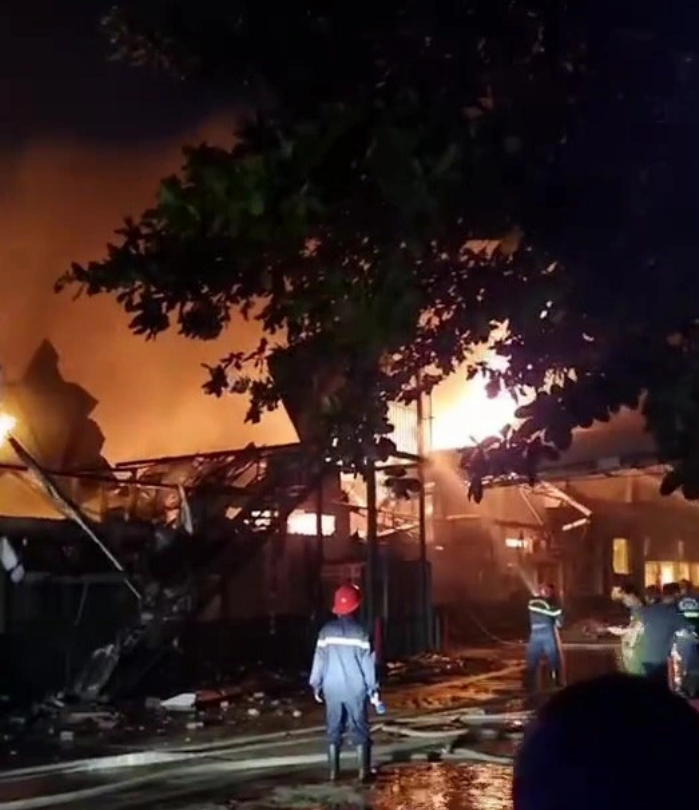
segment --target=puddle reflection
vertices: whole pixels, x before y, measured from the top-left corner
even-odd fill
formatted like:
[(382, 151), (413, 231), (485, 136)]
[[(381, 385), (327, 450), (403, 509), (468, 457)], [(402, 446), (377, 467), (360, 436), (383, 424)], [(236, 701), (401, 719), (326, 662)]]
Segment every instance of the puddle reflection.
[(302, 785), (278, 787), (267, 794), (264, 799), (252, 800), (235, 805), (246, 810), (375, 810), (511, 810), (511, 772), (509, 768), (486, 764), (434, 764), (412, 765), (381, 769), (377, 782), (370, 788), (364, 789), (351, 783)]
[(487, 764), (452, 765), (430, 765), (405, 767), (382, 771), (379, 781), (372, 792), (370, 803), (372, 810), (510, 810), (511, 769)]

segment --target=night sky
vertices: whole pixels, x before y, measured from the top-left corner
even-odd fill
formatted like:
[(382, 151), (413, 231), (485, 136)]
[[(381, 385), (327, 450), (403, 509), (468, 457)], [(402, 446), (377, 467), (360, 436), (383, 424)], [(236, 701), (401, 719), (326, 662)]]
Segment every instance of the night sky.
[(164, 137), (208, 116), (216, 105), (201, 88), (151, 75), (143, 71), (108, 61), (108, 42), (99, 30), (99, 17), (113, 4), (104, 0), (26, 0), (2, 4), (9, 9), (0, 11), (0, 91), (4, 112), (0, 133), (0, 146), (16, 145), (40, 133), (59, 133), (89, 140), (117, 143)]

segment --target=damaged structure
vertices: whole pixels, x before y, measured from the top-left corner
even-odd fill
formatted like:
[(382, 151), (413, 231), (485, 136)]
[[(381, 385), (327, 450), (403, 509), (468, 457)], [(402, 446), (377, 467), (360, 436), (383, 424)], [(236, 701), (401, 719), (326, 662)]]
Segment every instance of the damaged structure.
[[(55, 350), (43, 344), (23, 380), (3, 391), (3, 406), (18, 419), (17, 429), (0, 448), (0, 555), (8, 575), (0, 578), (0, 642), (7, 665), (0, 676), (3, 692), (32, 698), (61, 690), (84, 702), (171, 690), (164, 672), (168, 664), (186, 669), (191, 684), (205, 668), (226, 672), (247, 661), (306, 666), (318, 625), (325, 619), (331, 591), (341, 582), (359, 583), (365, 592), (364, 619), (372, 629), (379, 654), (384, 660), (442, 647), (450, 619), (477, 605), (502, 612), (507, 604), (520, 616), (529, 591), (540, 581), (555, 582), (571, 610), (607, 599), (614, 582), (629, 577), (641, 584), (685, 577), (699, 581), (699, 509), (678, 497), (660, 498), (652, 448), (639, 446), (639, 427), (582, 430), (565, 458), (544, 470), (534, 488), (510, 480), (492, 481), (481, 505), (469, 502), (460, 451), (429, 453), (429, 416), (418, 406), (392, 408), (395, 450), (391, 457), (373, 462), (363, 479), (313, 453), (314, 400), (292, 390), (284, 404), (299, 437), (298, 443), (126, 461), (111, 467), (102, 456), (103, 437), (90, 415), (96, 404), (85, 391), (60, 377)], [(395, 479), (419, 483), (397, 497)]]
[[(395, 654), (415, 652), (433, 645), (424, 497), (396, 500), (385, 480), (419, 465), (416, 413), (395, 413), (405, 449), (374, 465), (367, 484), (314, 454), (305, 443), (268, 447), (249, 446), (220, 452), (129, 461), (110, 468), (98, 453), (103, 441), (88, 417), (95, 404), (80, 388), (64, 382), (58, 373), (56, 352), (44, 344), (24, 381), (5, 393), (4, 405), (19, 415), (17, 428), (4, 444), (0, 461), (0, 533), (7, 547), (8, 569), (24, 566), (23, 581), (15, 586), (5, 577), (1, 635), (11, 666), (4, 671), (5, 691), (28, 691), (33, 697), (54, 689), (85, 701), (131, 695), (145, 688), (149, 676), (170, 656), (223, 667), (252, 659), (273, 663), (306, 665), (318, 623), (325, 619), (329, 590), (341, 581), (360, 581), (366, 593), (366, 621), (373, 627), (381, 650)], [(81, 408), (66, 408), (53, 442), (63, 446), (64, 453), (43, 454), (43, 445), (31, 432), (31, 425), (45, 424), (20, 405), (31, 390), (36, 410), (44, 413), (48, 404), (35, 392), (52, 388), (53, 423), (59, 425), (56, 390), (70, 401), (81, 397)], [(87, 420), (94, 442), (90, 452), (66, 459), (67, 450), (84, 431), (66, 428)], [(4, 500), (15, 500), (14, 511), (4, 509)]]
[(660, 465), (636, 414), (625, 413), (614, 423), (579, 431), (569, 452), (540, 470), (539, 480), (533, 487), (508, 479), (488, 481), (488, 492), (480, 505), (470, 503), (466, 495), (467, 482), (462, 467), (463, 451), (437, 454), (431, 459), (438, 496), (435, 507), (433, 561), (435, 589), (444, 604), (454, 604), (460, 593), (469, 592), (468, 601), (485, 605), (515, 600), (520, 604), (526, 593), (543, 582), (553, 583), (573, 613), (607, 601), (614, 585), (631, 579), (639, 588), (686, 578), (699, 583), (699, 505), (676, 494), (665, 498), (658, 490), (666, 468)]

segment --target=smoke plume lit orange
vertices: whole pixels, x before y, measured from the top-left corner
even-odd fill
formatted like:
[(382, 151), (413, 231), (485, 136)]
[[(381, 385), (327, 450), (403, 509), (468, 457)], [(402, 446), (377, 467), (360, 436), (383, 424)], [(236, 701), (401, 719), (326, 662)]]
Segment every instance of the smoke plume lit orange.
[[(126, 318), (111, 300), (101, 298), (72, 301), (70, 294), (54, 295), (53, 282), (73, 260), (81, 261), (99, 257), (124, 214), (136, 214), (151, 203), (158, 179), (181, 165), (181, 143), (206, 140), (228, 144), (233, 125), (226, 119), (203, 124), (198, 131), (173, 138), (170, 142), (120, 150), (64, 140), (26, 144), (21, 152), (0, 154), (0, 219), (3, 228), (0, 243), (0, 362), (10, 379), (19, 376), (42, 340), (49, 339), (59, 352), (62, 375), (86, 388), (100, 403), (93, 414), (106, 436), (105, 453), (109, 460), (237, 447), (252, 441), (267, 443), (295, 441), (295, 432), (282, 408), (256, 426), (244, 425), (245, 399), (231, 396), (219, 400), (205, 395), (200, 388), (205, 374), (200, 365), (224, 354), (227, 345), (194, 343), (172, 334), (149, 343), (128, 333)], [(255, 338), (254, 327), (236, 322), (231, 328), (239, 342), (241, 334)]]
[[(20, 152), (0, 154), (0, 216), (3, 228), (0, 243), (0, 362), (9, 380), (20, 376), (42, 340), (50, 340), (59, 353), (61, 375), (83, 387), (100, 402), (92, 415), (106, 436), (105, 455), (111, 462), (131, 458), (241, 447), (251, 441), (268, 444), (295, 441), (297, 436), (282, 407), (254, 427), (243, 422), (247, 404), (244, 398), (231, 396), (217, 400), (200, 390), (206, 375), (200, 363), (213, 361), (226, 352), (226, 339), (214, 345), (188, 341), (171, 333), (149, 343), (127, 331), (127, 319), (114, 302), (106, 298), (72, 300), (70, 294), (54, 295), (53, 282), (72, 262), (99, 258), (125, 214), (137, 214), (151, 203), (159, 179), (181, 166), (181, 144), (205, 141), (229, 145), (234, 122), (224, 117), (203, 123), (195, 132), (183, 133), (165, 142), (120, 149), (57, 138), (26, 144)], [(502, 427), (506, 416), (493, 412), (493, 403), (471, 397), (474, 383), (467, 384), (459, 372), (436, 389), (433, 401), (435, 447), (467, 445), (474, 430), (482, 440), (484, 412), (489, 416), (486, 434)], [(240, 319), (229, 328), (239, 346), (242, 336), (252, 346), (256, 338), (255, 326)]]

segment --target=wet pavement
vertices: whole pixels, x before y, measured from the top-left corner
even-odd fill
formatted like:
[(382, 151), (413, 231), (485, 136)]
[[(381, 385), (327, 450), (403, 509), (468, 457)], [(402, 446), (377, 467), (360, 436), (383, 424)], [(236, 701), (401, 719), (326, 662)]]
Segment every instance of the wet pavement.
[[(0, 773), (0, 809), (6, 802), (64, 793), (62, 804), (67, 803), (69, 791), (95, 789), (111, 782), (133, 782), (132, 786), (103, 796), (91, 796), (87, 802), (70, 802), (72, 808), (93, 807), (96, 799), (104, 810), (141, 807), (164, 808), (171, 810), (268, 810), (286, 808), (301, 810), (338, 810), (345, 807), (366, 810), (509, 810), (511, 768), (490, 764), (456, 763), (387, 765), (381, 768), (376, 783), (369, 788), (360, 788), (352, 781), (350, 765), (345, 768), (349, 776), (337, 786), (326, 785), (322, 771), (269, 776), (270, 771), (236, 785), (237, 776), (226, 770), (226, 757), (222, 751), (217, 763), (210, 760), (196, 767), (150, 766), (99, 774), (54, 775), (4, 782)], [(511, 647), (501, 651), (502, 674), (494, 679), (445, 678), (441, 683), (431, 683), (396, 692), (388, 704), (394, 716), (417, 709), (426, 711), (457, 705), (490, 705), (494, 700), (499, 707), (496, 711), (521, 709), (522, 671), (515, 666), (522, 657), (522, 648)], [(584, 680), (614, 669), (614, 651), (604, 649), (594, 650), (570, 649), (566, 656), (566, 674), (568, 682)], [(292, 745), (288, 740), (286, 754), (308, 749), (317, 753), (323, 746), (317, 737)], [(489, 752), (512, 754), (515, 743), (490, 744)], [(260, 751), (259, 756), (269, 755), (267, 751)]]
[[(382, 769), (374, 786), (364, 789), (346, 785), (327, 787), (313, 784), (275, 788), (262, 800), (245, 800), (234, 806), (243, 810), (276, 810), (296, 808), (300, 810), (338, 810), (342, 808), (356, 810), (510, 810), (511, 769), (492, 765), (421, 764)], [(189, 810), (204, 810), (205, 805), (191, 806)]]
[(384, 776), (371, 797), (371, 807), (375, 810), (429, 810), (499, 810), (510, 808), (511, 779), (511, 768), (491, 765), (444, 765), (428, 765), (397, 770)]
[[(376, 783), (368, 789), (357, 788), (348, 782), (337, 786), (329, 786), (318, 783), (289, 782), (265, 787), (257, 786), (257, 795), (250, 795), (250, 786), (229, 800), (228, 806), (241, 810), (389, 810), (511, 810), (511, 768), (491, 764), (453, 763), (425, 763), (383, 767), (380, 771)], [(565, 658), (567, 683), (577, 682), (595, 677), (615, 669), (615, 655), (613, 649), (595, 649), (568, 649)], [(515, 745), (493, 744), (487, 749), (493, 753), (514, 753)], [(213, 804), (189, 804), (186, 810), (213, 810)], [(521, 695), (515, 698), (510, 691), (510, 707), (515, 708), (521, 704)], [(499, 684), (487, 684), (496, 695)]]
[[(293, 733), (323, 723), (323, 709), (314, 702), (305, 683), (307, 678), (285, 679), (270, 677), (265, 680), (250, 680), (236, 686), (204, 690), (197, 695), (203, 699), (193, 711), (168, 712), (137, 705), (120, 707), (123, 711), (115, 712), (116, 726), (104, 728), (91, 720), (92, 715), (106, 714), (90, 706), (82, 710), (68, 707), (66, 713), (47, 713), (26, 725), (20, 712), (0, 729), (0, 770), (65, 762), (85, 757), (114, 755), (135, 750), (169, 750), (227, 742), (233, 738), (281, 731)], [(490, 700), (494, 689), (507, 691), (516, 688), (517, 675), (514, 683), (472, 680), (522, 658), (521, 647), (514, 645), (469, 648), (449, 656), (433, 654), (418, 656), (405, 662), (390, 664), (381, 691), (393, 714), (436, 709), (469, 701)], [(60, 742), (60, 733), (65, 730), (70, 734), (70, 742)]]

